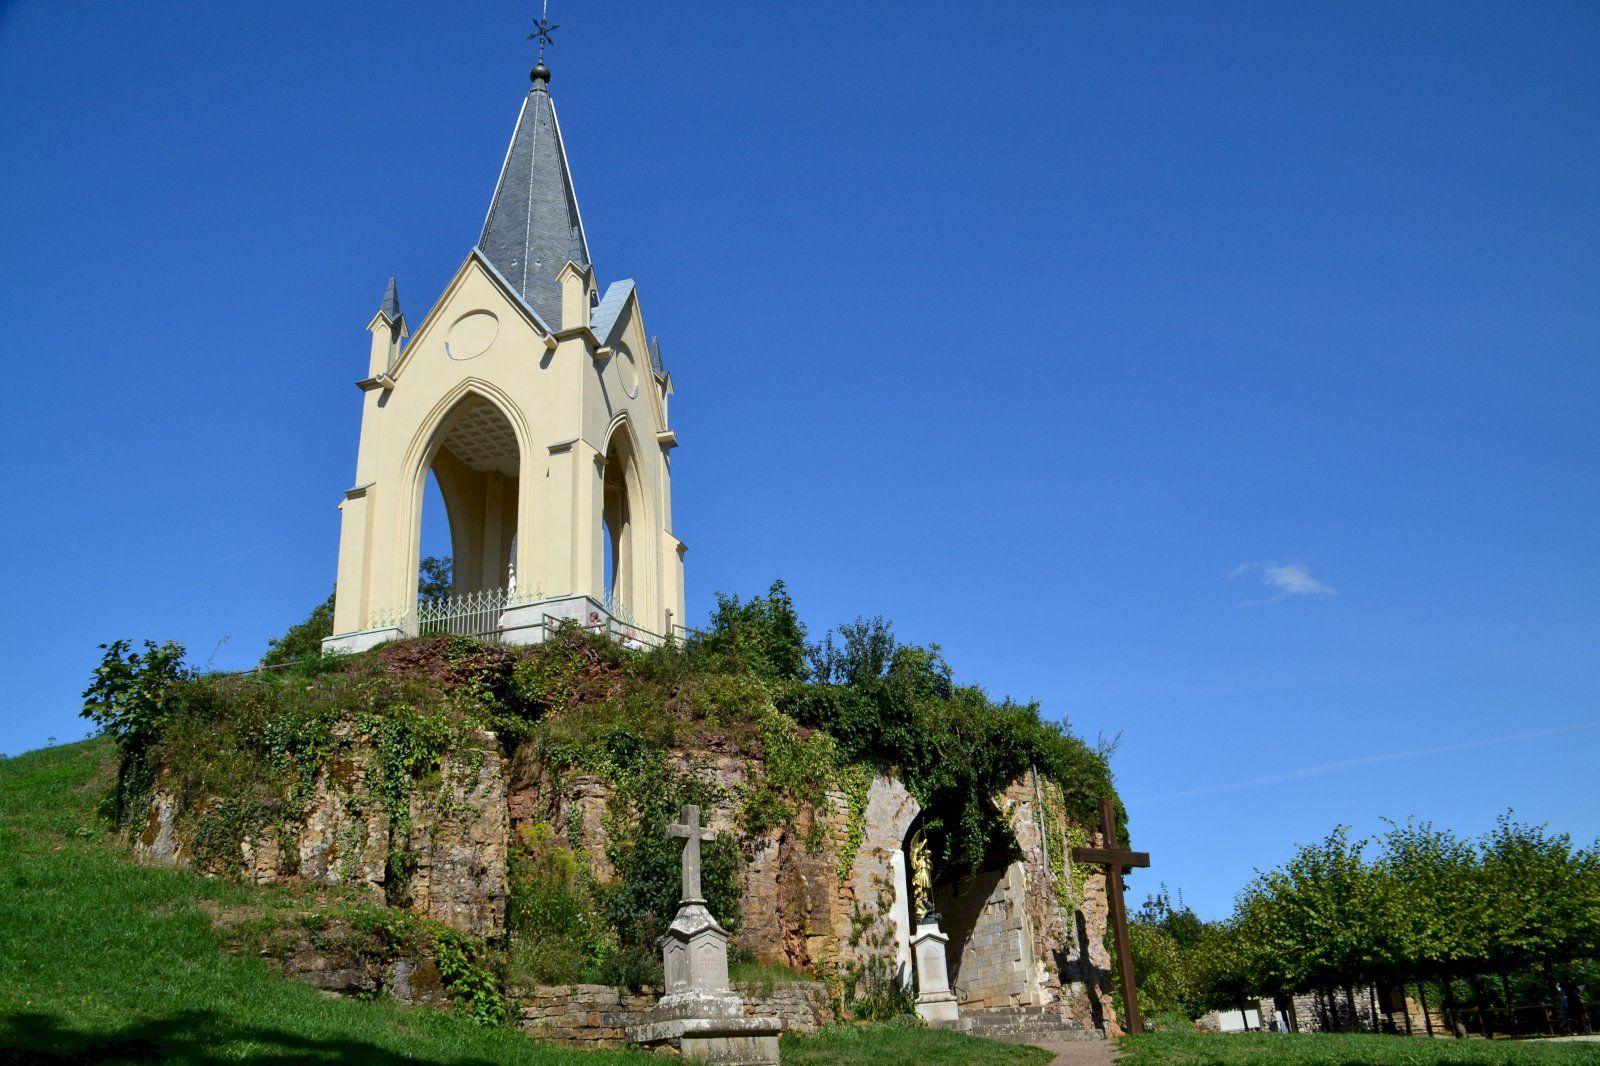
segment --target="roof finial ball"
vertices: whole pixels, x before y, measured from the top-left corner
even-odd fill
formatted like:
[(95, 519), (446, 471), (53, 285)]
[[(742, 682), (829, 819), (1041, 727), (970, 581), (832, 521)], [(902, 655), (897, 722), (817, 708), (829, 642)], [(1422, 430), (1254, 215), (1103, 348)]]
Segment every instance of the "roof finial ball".
[(550, 78), (550, 72), (543, 62), (543, 53), (545, 46), (553, 44), (552, 32), (560, 27), (559, 25), (551, 24), (548, 19), (548, 0), (545, 1), (540, 19), (533, 20), (534, 32), (528, 35), (528, 39), (537, 41), (537, 58), (536, 65), (530, 72), (530, 79), (536, 87), (541, 83), (548, 85)]

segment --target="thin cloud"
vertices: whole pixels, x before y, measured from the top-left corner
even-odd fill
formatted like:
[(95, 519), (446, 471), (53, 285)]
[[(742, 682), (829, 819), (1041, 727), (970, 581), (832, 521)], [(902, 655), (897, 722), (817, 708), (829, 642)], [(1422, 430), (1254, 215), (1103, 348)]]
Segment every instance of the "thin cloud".
[(212, 565), (233, 560), (260, 550), (265, 545), (256, 545), (212, 560)]
[(1251, 602), (1256, 603), (1272, 603), (1292, 596), (1315, 595), (1337, 595), (1336, 590), (1312, 575), (1305, 564), (1296, 562), (1282, 563), (1252, 562), (1239, 565), (1228, 575), (1230, 580), (1249, 573), (1258, 573), (1262, 581), (1274, 594), (1265, 599)]
[(1133, 802), (1152, 802), (1197, 797), (1283, 784), (1322, 776), (1357, 767), (1444, 754), (1514, 742), (1565, 734), (1600, 725), (1600, 719), (1538, 731), (1510, 734), (1447, 745), (1401, 752), (1390, 752), (1328, 762), (1268, 776), (1240, 780), (1134, 798)]

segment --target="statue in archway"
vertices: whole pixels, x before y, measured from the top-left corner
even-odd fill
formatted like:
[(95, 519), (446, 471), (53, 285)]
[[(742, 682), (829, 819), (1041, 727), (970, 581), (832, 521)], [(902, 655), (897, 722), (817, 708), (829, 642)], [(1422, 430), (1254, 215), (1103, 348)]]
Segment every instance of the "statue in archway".
[(919, 830), (912, 838), (909, 851), (914, 912), (916, 918), (920, 919), (932, 911), (932, 878), (931, 855), (923, 833)]

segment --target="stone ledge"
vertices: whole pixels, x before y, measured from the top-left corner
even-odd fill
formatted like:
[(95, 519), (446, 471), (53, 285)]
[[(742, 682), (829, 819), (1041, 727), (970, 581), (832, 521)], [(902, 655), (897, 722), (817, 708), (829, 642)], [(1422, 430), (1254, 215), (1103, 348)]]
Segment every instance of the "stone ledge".
[(749, 1017), (724, 1019), (688, 1018), (646, 1023), (629, 1027), (627, 1034), (632, 1042), (646, 1044), (678, 1040), (688, 1036), (701, 1037), (743, 1037), (776, 1036), (784, 1030), (780, 1020), (775, 1018)]

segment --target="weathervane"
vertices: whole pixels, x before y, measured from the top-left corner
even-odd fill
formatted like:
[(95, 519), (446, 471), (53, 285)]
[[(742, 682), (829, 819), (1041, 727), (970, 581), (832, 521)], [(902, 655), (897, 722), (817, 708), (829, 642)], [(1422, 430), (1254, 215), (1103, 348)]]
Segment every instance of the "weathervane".
[(537, 64), (543, 66), (543, 54), (546, 44), (553, 45), (552, 32), (559, 28), (558, 24), (551, 24), (548, 20), (548, 0), (544, 0), (540, 19), (533, 20), (534, 32), (528, 35), (527, 39), (537, 40), (538, 44)]

